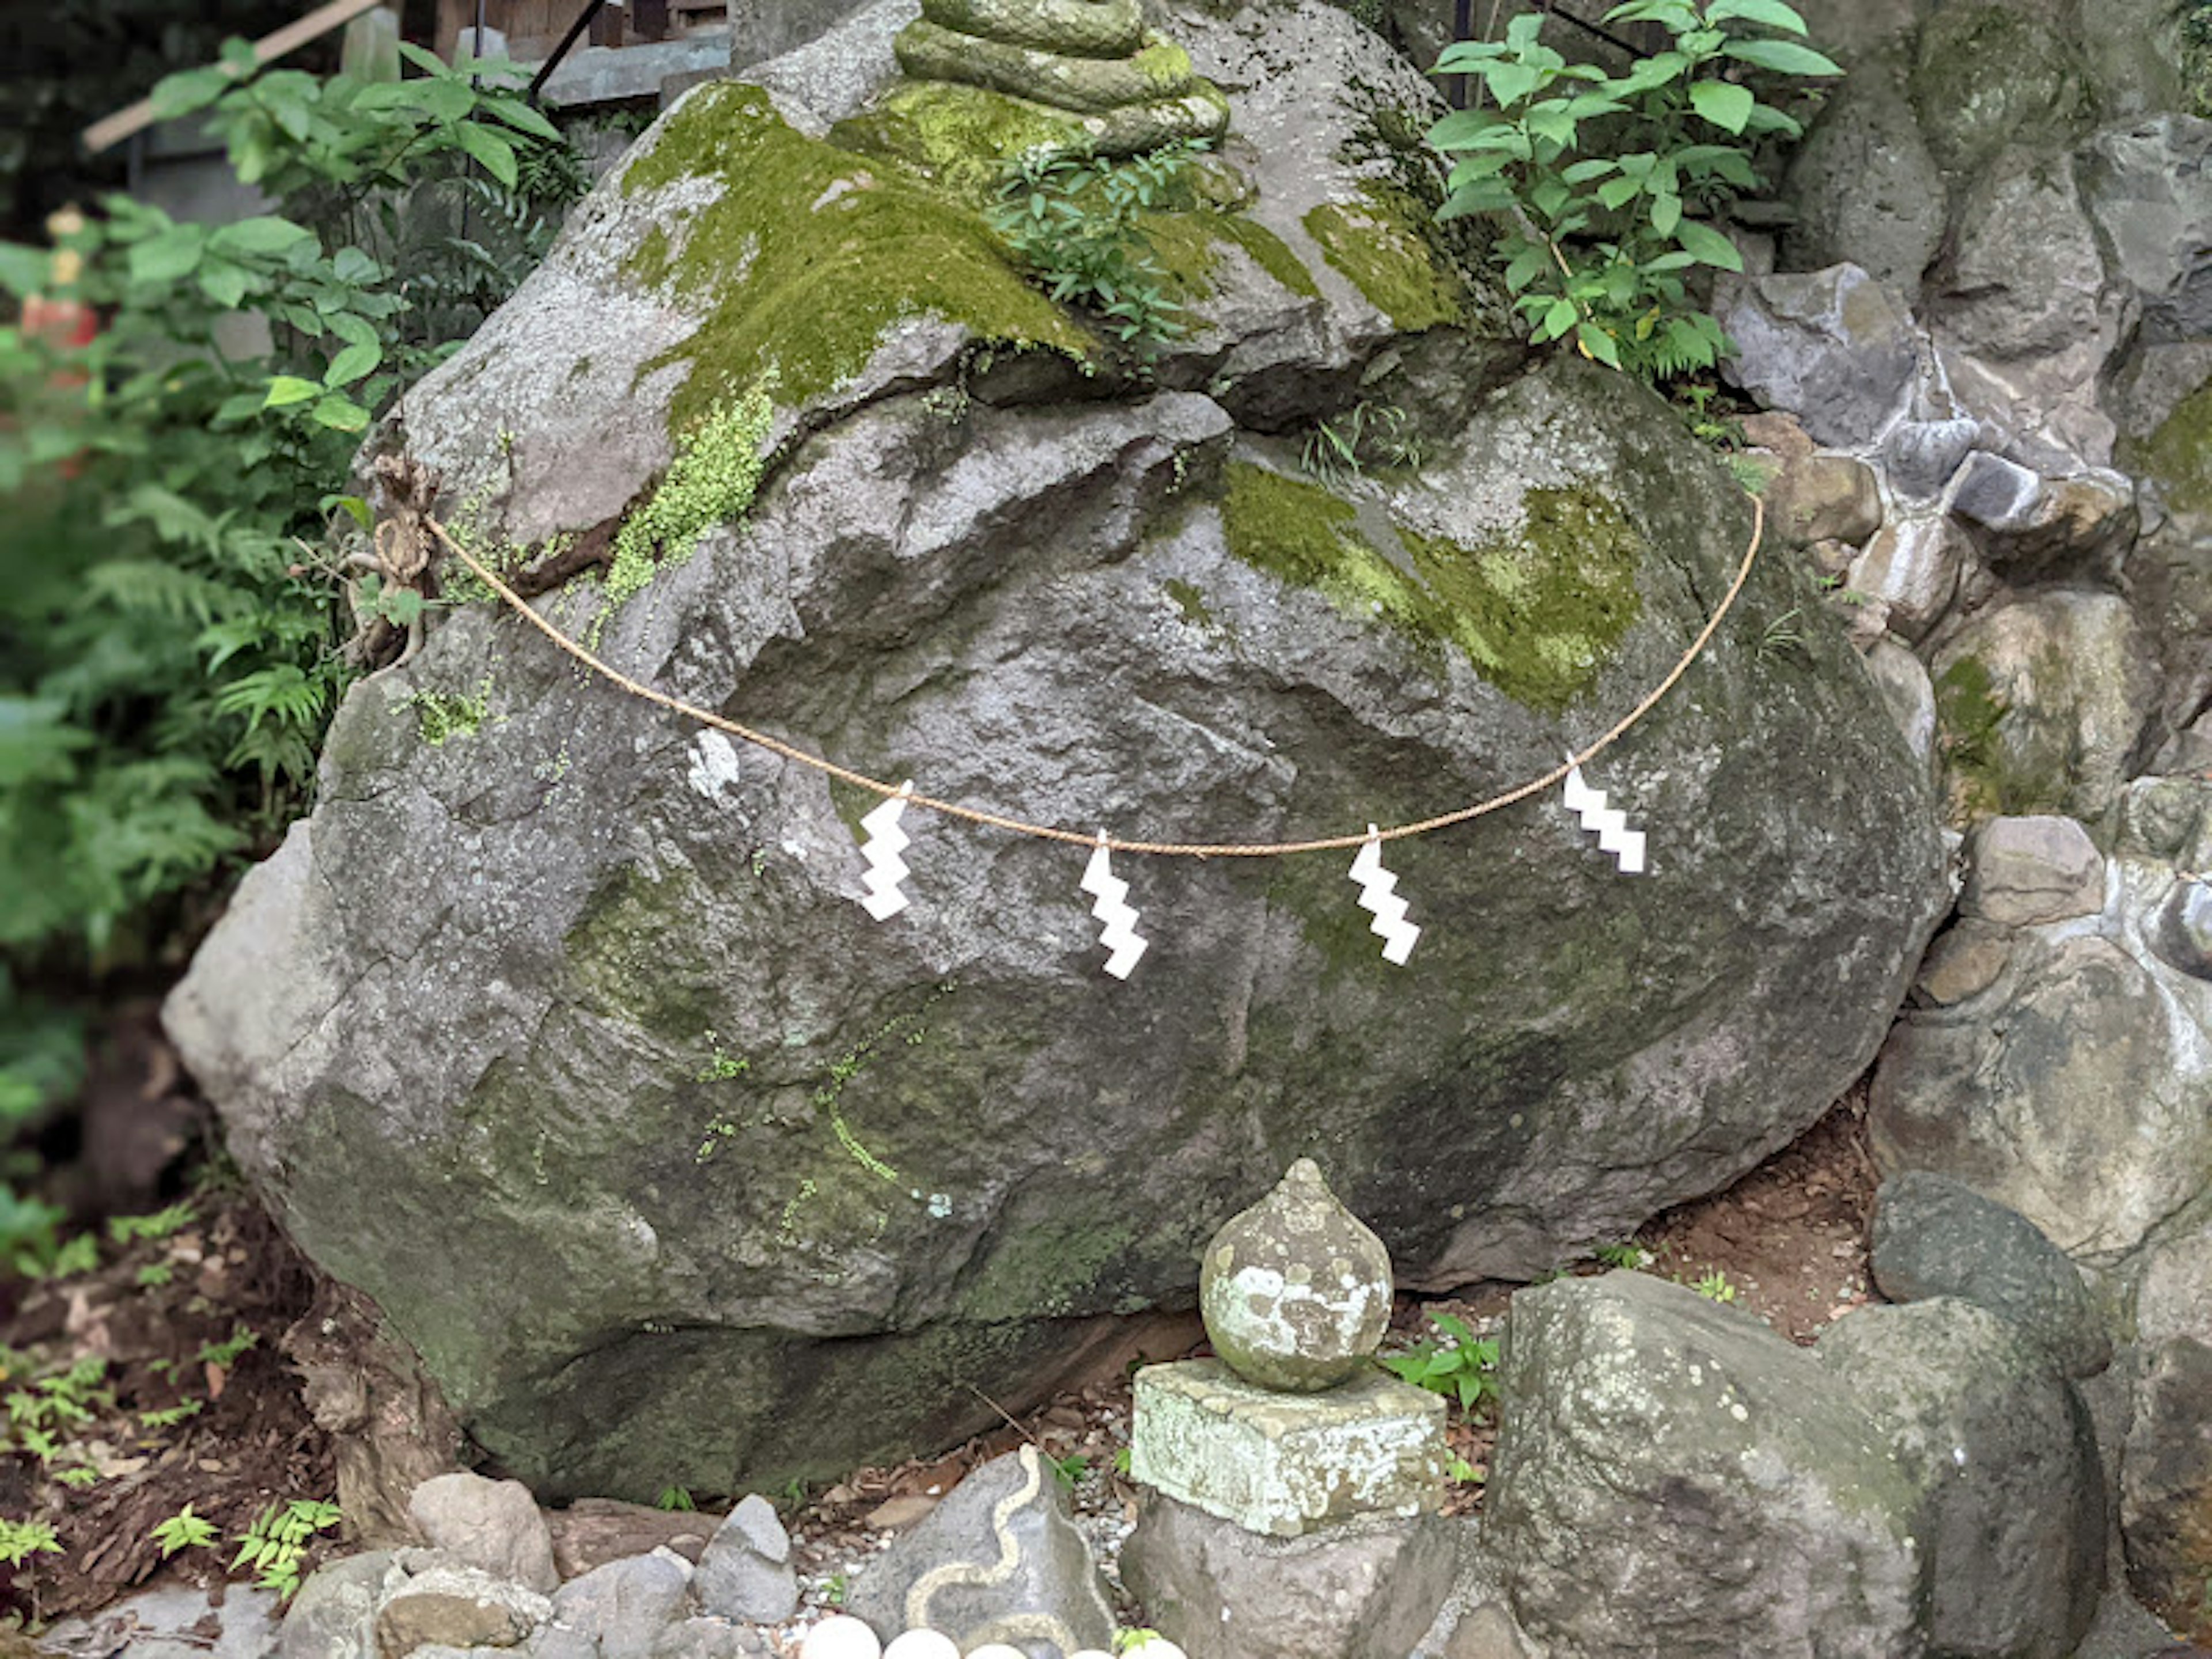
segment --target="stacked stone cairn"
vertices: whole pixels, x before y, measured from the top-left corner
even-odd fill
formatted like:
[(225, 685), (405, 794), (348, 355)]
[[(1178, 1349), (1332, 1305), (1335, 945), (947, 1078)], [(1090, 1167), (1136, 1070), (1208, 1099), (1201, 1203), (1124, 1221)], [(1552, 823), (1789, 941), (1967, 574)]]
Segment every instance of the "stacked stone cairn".
[(1140, 1518), (1121, 1558), (1123, 1577), (1163, 1633), (1210, 1659), (1329, 1654), (1332, 1659), (1404, 1658), (1428, 1627), (1450, 1587), (1452, 1544), (1438, 1515), (1447, 1469), (1443, 1400), (1389, 1376), (1374, 1362), (1393, 1302), (1392, 1266), (1383, 1243), (1339, 1202), (1314, 1162), (1300, 1158), (1262, 1201), (1228, 1221), (1206, 1249), (1200, 1280), (1200, 1313), (1217, 1357), (1147, 1367), (1135, 1377), (1131, 1473), (1144, 1490)]
[(901, 67), (915, 79), (978, 88), (1008, 98), (1040, 128), (1067, 130), (1066, 143), (1102, 156), (1136, 155), (1177, 140), (1216, 138), (1226, 130), (1230, 108), (1220, 91), (1194, 72), (1188, 52), (1145, 26), (1140, 0), (923, 0), (921, 16), (901, 32), (894, 44)]

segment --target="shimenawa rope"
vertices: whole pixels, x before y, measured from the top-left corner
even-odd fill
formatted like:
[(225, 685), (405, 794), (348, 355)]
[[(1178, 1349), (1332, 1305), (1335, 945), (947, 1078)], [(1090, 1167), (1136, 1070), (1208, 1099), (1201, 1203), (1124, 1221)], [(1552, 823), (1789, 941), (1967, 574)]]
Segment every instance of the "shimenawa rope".
[(1389, 842), (1409, 838), (1478, 818), (1550, 789), (1618, 740), (1667, 695), (1707, 647), (1748, 579), (1763, 540), (1764, 504), (1753, 495), (1753, 521), (1749, 544), (1733, 580), (1707, 622), (1667, 676), (1610, 729), (1554, 769), (1504, 793), (1435, 817), (1380, 830), (1288, 842), (1262, 843), (1165, 842), (1121, 839), (1048, 826), (906, 790), (852, 769), (654, 689), (617, 670), (553, 624), (456, 541), (439, 521), (425, 514), (423, 522), (442, 545), (511, 609), (586, 669), (630, 695), (884, 798), (903, 796), (910, 805), (1024, 836), (1094, 848), (1102, 844), (1115, 853), (1200, 858), (1263, 857), (1356, 848), (1371, 841)]

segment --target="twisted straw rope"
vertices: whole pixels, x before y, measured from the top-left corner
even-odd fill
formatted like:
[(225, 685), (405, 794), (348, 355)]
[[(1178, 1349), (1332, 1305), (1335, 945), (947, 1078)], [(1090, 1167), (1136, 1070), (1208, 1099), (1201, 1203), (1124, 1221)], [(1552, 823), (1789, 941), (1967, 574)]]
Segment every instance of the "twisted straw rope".
[(553, 624), (453, 539), (441, 522), (425, 514), (423, 522), (441, 544), (511, 609), (589, 671), (630, 695), (884, 798), (903, 797), (911, 805), (963, 820), (1040, 839), (1128, 854), (1200, 858), (1265, 857), (1356, 848), (1369, 842), (1403, 840), (1478, 818), (1548, 790), (1564, 781), (1570, 770), (1597, 757), (1635, 725), (1672, 690), (1710, 643), (1748, 579), (1763, 540), (1764, 504), (1754, 495), (1751, 539), (1733, 580), (1705, 624), (1670, 672), (1626, 715), (1565, 763), (1515, 788), (1443, 814), (1381, 830), (1287, 842), (1206, 843), (1127, 840), (1052, 827), (909, 791), (835, 763), (642, 684), (610, 665)]

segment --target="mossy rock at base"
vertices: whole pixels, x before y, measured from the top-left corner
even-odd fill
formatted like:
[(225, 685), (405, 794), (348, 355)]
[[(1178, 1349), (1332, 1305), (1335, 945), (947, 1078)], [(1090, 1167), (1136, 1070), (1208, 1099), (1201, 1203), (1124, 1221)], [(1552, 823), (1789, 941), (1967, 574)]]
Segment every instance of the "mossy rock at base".
[(2212, 382), (2209, 382), (2178, 404), (2151, 436), (2140, 441), (2123, 441), (2119, 460), (2130, 471), (2157, 482), (2170, 508), (2190, 514), (2212, 516)]
[(630, 196), (711, 181), (720, 191), (662, 242), (648, 241), (632, 258), (636, 275), (710, 303), (704, 325), (661, 361), (688, 362), (691, 371), (673, 401), (672, 420), (680, 428), (775, 372), (780, 401), (803, 404), (861, 371), (892, 326), (908, 318), (933, 318), (968, 328), (976, 337), (1087, 356), (1095, 343), (1068, 315), (1024, 282), (976, 214), (888, 168), (871, 169), (861, 157), (793, 130), (757, 87), (722, 82), (700, 89), (670, 117), (653, 148), (629, 163), (620, 185)]
[(2060, 148), (2096, 125), (2096, 102), (2086, 65), (2073, 46), (2025, 7), (1993, 2), (1944, 5), (1923, 27), (1909, 87), (1929, 150), (1941, 167), (1955, 179), (1975, 173), (2017, 138)]

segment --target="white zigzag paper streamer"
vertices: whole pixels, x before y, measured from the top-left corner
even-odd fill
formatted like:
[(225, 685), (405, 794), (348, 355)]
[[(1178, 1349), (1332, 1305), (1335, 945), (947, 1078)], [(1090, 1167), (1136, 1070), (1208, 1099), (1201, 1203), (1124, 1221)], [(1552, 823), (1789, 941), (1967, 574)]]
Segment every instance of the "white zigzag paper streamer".
[(1099, 940), (1110, 952), (1103, 971), (1125, 981), (1148, 947), (1148, 941), (1133, 932), (1139, 913), (1126, 902), (1128, 884), (1111, 874), (1109, 850), (1102, 830), (1099, 845), (1092, 854), (1080, 884), (1081, 890), (1097, 896), (1091, 914), (1103, 923)]
[(1399, 877), (1382, 866), (1378, 826), (1370, 823), (1369, 840), (1363, 845), (1348, 873), (1350, 879), (1360, 884), (1362, 890), (1357, 903), (1376, 915), (1370, 931), (1383, 939), (1382, 958), (1398, 966), (1406, 963), (1422, 929), (1407, 921), (1407, 903), (1394, 891)]
[(1607, 807), (1606, 792), (1588, 787), (1571, 757), (1570, 769), (1565, 782), (1565, 806), (1577, 815), (1583, 830), (1596, 833), (1600, 849), (1614, 855), (1622, 873), (1639, 873), (1644, 870), (1645, 836), (1642, 831), (1629, 829), (1626, 811)]
[(908, 896), (898, 890), (898, 884), (912, 872), (900, 855), (912, 842), (898, 822), (913, 786), (908, 780), (896, 796), (887, 798), (860, 821), (870, 836), (860, 849), (869, 867), (862, 879), (869, 895), (860, 902), (873, 919), (882, 921), (906, 908), (910, 901)]

